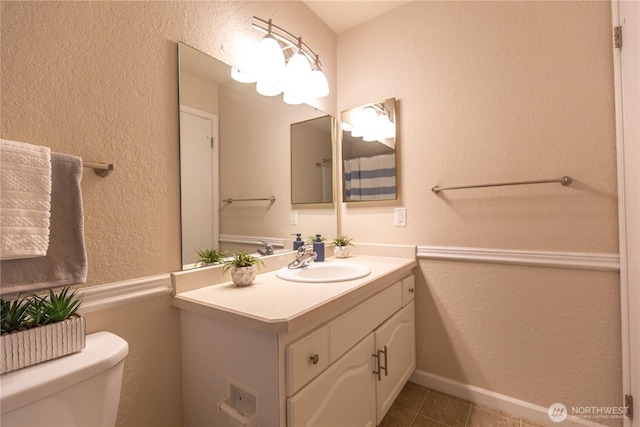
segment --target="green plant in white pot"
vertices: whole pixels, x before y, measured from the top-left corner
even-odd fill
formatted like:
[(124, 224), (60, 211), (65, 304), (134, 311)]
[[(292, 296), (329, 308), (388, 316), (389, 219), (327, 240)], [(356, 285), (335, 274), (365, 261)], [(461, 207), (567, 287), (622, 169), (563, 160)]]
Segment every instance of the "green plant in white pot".
[(232, 257), (223, 261), (223, 265), (222, 274), (231, 269), (231, 278), (234, 284), (238, 286), (247, 286), (252, 284), (256, 274), (256, 267), (263, 266), (264, 264), (262, 260), (258, 258), (241, 251), (233, 254)]
[(77, 294), (77, 290), (70, 292), (70, 287), (65, 287), (58, 293), (50, 290), (48, 295), (42, 296), (33, 295), (10, 301), (0, 300), (1, 321), (0, 348), (0, 374), (6, 373), (82, 350), (85, 346), (86, 319), (76, 313), (81, 303), (82, 297)]
[(349, 247), (354, 245), (350, 242), (354, 239), (344, 236), (340, 236), (335, 238), (332, 242), (334, 253), (337, 258), (347, 258), (349, 255)]
[(195, 266), (208, 266), (221, 263), (226, 254), (224, 251), (217, 249), (203, 249), (195, 251), (198, 257), (198, 261)]

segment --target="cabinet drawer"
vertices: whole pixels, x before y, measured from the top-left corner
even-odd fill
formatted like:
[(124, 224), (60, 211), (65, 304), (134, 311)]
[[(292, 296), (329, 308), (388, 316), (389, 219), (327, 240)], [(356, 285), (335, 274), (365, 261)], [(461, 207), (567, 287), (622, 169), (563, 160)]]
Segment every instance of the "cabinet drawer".
[(402, 307), (402, 282), (396, 282), (395, 284), (377, 294), (330, 323), (329, 327), (331, 362), (335, 361), (359, 341), (376, 328), (394, 313)]
[(374, 366), (372, 355), (374, 347), (374, 338), (372, 333), (359, 343), (343, 357), (297, 393), (287, 399), (287, 427), (328, 427), (347, 426), (351, 427), (376, 426), (375, 392), (376, 388), (375, 378), (372, 373)]
[(405, 306), (411, 301), (413, 301), (415, 297), (415, 279), (414, 274), (403, 279), (402, 278), (403, 297), (402, 295), (403, 300), (402, 305)]
[(325, 326), (297, 341), (287, 347), (286, 355), (287, 395), (290, 396), (323, 371), (329, 365), (328, 334), (328, 328)]

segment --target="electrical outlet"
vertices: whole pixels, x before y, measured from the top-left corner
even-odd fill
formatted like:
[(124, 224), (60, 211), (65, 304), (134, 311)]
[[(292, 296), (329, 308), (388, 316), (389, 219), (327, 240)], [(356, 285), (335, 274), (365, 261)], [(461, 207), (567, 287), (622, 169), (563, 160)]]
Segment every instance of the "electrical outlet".
[(406, 222), (406, 208), (395, 208), (394, 213), (394, 225), (398, 227), (400, 226), (403, 227), (407, 225)]
[(297, 210), (291, 210), (290, 213), (290, 225), (298, 225), (298, 214)]

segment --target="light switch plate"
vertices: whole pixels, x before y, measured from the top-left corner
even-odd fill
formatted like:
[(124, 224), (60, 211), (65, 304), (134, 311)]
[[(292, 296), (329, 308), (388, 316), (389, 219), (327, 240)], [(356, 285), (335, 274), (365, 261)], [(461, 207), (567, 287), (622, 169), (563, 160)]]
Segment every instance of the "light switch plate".
[(394, 225), (399, 227), (401, 226), (403, 227), (407, 225), (406, 220), (406, 208), (395, 208), (394, 213)]
[(290, 225), (298, 225), (298, 214), (297, 210), (291, 210), (290, 213)]

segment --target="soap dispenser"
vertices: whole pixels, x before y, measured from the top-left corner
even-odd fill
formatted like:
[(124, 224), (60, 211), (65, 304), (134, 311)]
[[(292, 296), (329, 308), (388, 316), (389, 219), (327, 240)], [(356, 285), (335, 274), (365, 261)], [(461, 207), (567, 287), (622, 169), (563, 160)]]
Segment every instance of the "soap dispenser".
[(304, 243), (302, 239), (301, 238), (301, 233), (296, 233), (295, 235), (297, 236), (296, 240), (293, 243), (293, 248), (294, 250), (298, 250), (300, 247), (304, 245)]
[(316, 257), (315, 262), (323, 262), (325, 257), (325, 246), (320, 234), (316, 234), (316, 238), (314, 242), (313, 243), (313, 250), (317, 255), (317, 259)]

